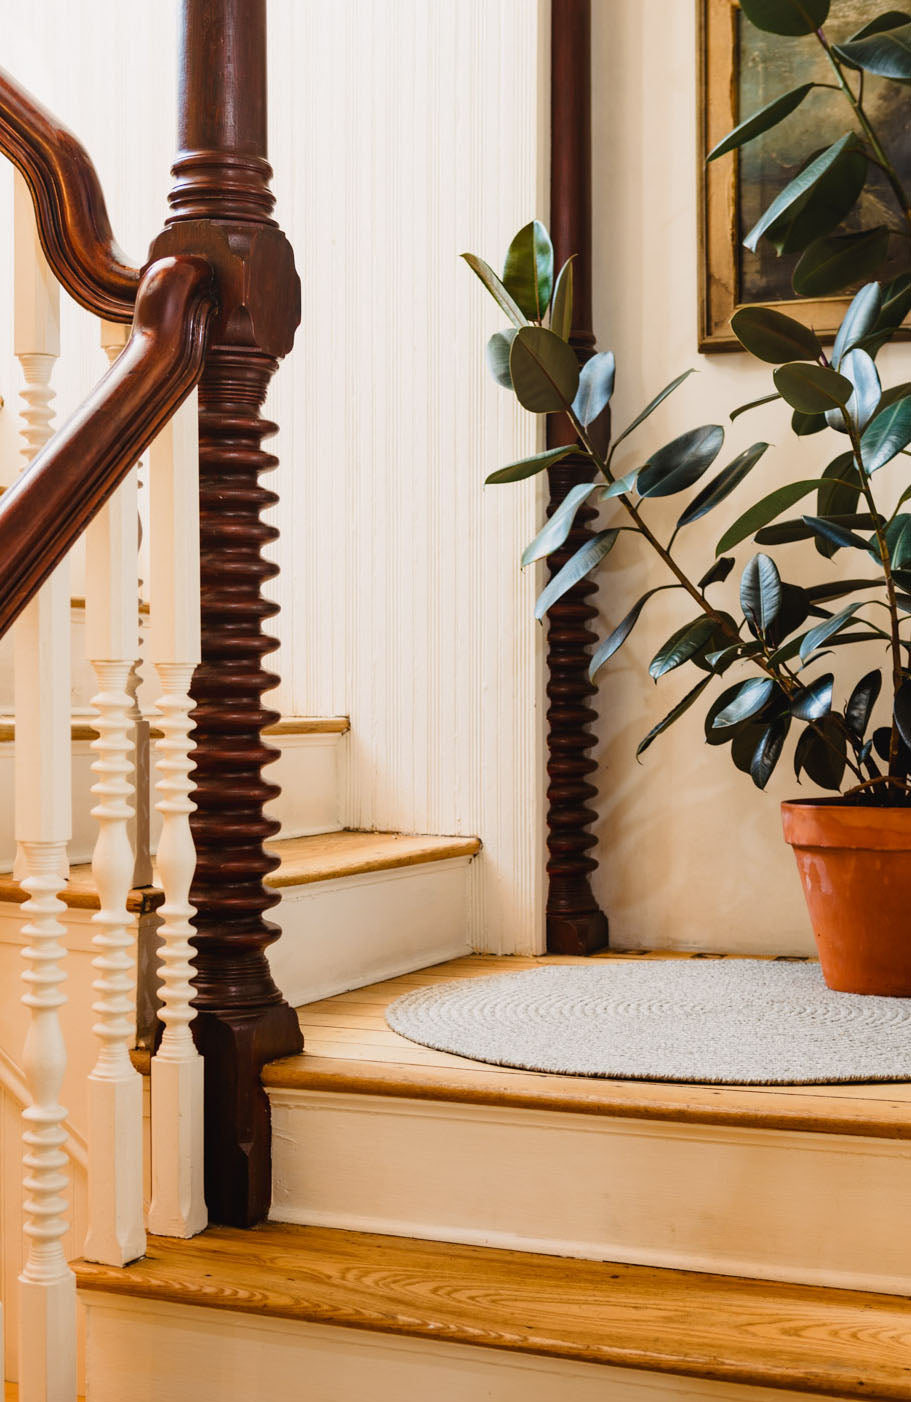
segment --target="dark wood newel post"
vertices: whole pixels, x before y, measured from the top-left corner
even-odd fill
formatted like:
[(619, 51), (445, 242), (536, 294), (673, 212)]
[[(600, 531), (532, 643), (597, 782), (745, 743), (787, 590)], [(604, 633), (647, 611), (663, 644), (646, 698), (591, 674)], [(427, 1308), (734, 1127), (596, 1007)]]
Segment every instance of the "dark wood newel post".
[(268, 1211), (271, 1189), (269, 1107), (259, 1079), (263, 1063), (302, 1048), (298, 1019), (271, 979), (265, 951), (280, 931), (263, 917), (279, 898), (262, 883), (279, 862), (262, 847), (279, 827), (262, 809), (279, 791), (262, 772), (278, 755), (262, 738), (262, 729), (278, 718), (261, 697), (278, 679), (262, 665), (277, 644), (262, 628), (278, 607), (262, 598), (261, 585), (277, 572), (260, 552), (278, 533), (259, 518), (278, 498), (258, 480), (278, 465), (261, 442), (277, 430), (259, 414), (278, 360), (290, 350), (300, 317), (300, 287), (289, 243), (272, 218), (271, 170), (267, 158), (266, 0), (183, 0), (178, 138), (169, 220), (151, 255), (191, 251), (208, 259), (215, 271), (220, 307), (199, 389), (202, 661), (194, 679), (195, 811), (191, 823), (199, 860), (190, 898), (196, 907), (196, 1039), (206, 1060), (206, 1194), (211, 1220), (241, 1226), (254, 1224)]
[[(549, 612), (547, 652), (548, 682), (548, 859), (547, 946), (552, 953), (588, 954), (608, 944), (608, 922), (593, 896), (590, 881), (598, 862), (590, 853), (597, 840), (589, 830), (597, 815), (589, 804), (598, 791), (589, 778), (597, 767), (589, 752), (596, 742), (591, 727), (597, 716), (589, 702), (596, 690), (587, 677), (591, 645), (598, 640), (590, 625), (597, 612), (590, 601), (597, 584), (587, 579), (570, 590)], [(575, 254), (573, 327), (570, 340), (582, 364), (591, 357), (595, 347), (592, 319), (591, 82), (591, 0), (552, 0), (551, 169), (551, 232), (558, 266)], [(592, 480), (592, 468), (583, 456), (571, 456), (549, 471), (550, 516), (573, 485)], [(574, 527), (564, 548), (548, 559), (553, 575), (591, 534), (595, 510), (585, 506), (576, 515)], [(548, 422), (548, 447), (575, 441), (562, 419)]]

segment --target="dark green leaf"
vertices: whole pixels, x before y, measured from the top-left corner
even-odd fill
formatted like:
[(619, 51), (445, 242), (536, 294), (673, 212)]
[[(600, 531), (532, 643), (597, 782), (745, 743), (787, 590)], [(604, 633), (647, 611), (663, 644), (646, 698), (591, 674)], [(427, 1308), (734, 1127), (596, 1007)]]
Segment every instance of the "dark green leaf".
[(704, 592), (711, 584), (722, 582), (728, 577), (735, 565), (735, 557), (723, 557), (716, 560), (698, 582), (697, 587)]
[(806, 588), (805, 592), (811, 603), (823, 603), (865, 589), (883, 586), (883, 578), (844, 579)]
[(822, 346), (813, 331), (799, 322), (771, 308), (759, 306), (745, 306), (736, 311), (731, 318), (731, 329), (745, 349), (759, 359), (777, 365), (796, 360), (817, 360), (822, 352)]
[(812, 726), (808, 725), (798, 741), (795, 751), (794, 762), (795, 773), (798, 779), (803, 771), (818, 786), (830, 791), (837, 791), (840, 787), (846, 766), (847, 744), (846, 737), (840, 725), (833, 715), (829, 715)]
[(766, 210), (744, 240), (745, 246), (755, 253), (760, 238), (780, 220), (791, 217), (804, 207), (818, 182), (833, 168), (845, 152), (857, 148), (857, 137), (852, 133), (847, 133), (807, 165), (780, 193)]
[(867, 472), (872, 473), (887, 463), (911, 443), (911, 398), (903, 398), (880, 410), (866, 427), (861, 438), (861, 456)]
[(715, 632), (715, 621), (710, 617), (701, 615), (677, 630), (662, 646), (649, 665), (649, 674), (656, 681), (662, 676), (689, 660), (705, 648)]
[(781, 397), (777, 392), (762, 397), (740, 406), (730, 413), (729, 418), (731, 422), (735, 421), (741, 415), (757, 407), (779, 400)]
[(564, 409), (572, 403), (578, 388), (579, 368), (575, 351), (555, 334), (547, 329), (533, 326), (524, 326), (518, 330), (513, 342), (510, 355), (510, 372), (516, 396), (523, 407), (533, 412), (554, 412)]
[(511, 464), (489, 475), (486, 480), (486, 484), (499, 484), (518, 481), (532, 476), (554, 465), (570, 454), (580, 452), (576, 444), (548, 450)]
[(877, 728), (874, 732), (872, 739), (874, 749), (881, 760), (888, 761), (890, 753), (891, 733), (891, 726), (883, 726)]
[(558, 276), (554, 291), (550, 321), (550, 329), (564, 340), (568, 340), (572, 329), (573, 305), (573, 255), (564, 264)]
[(615, 447), (634, 431), (689, 375), (694, 373), (693, 369), (688, 369), (678, 376), (650, 401), (644, 409), (640, 412), (615, 441)]
[(656, 726), (654, 726), (638, 745), (635, 757), (639, 758), (658, 736), (668, 729), (679, 717), (683, 715), (698, 698), (712, 679), (711, 675), (701, 680)]
[(881, 307), (872, 333), (864, 336), (864, 346), (874, 357), (882, 345), (888, 341), (904, 320), (911, 308), (911, 274), (903, 273), (883, 285)]
[(779, 665), (790, 661), (794, 658), (799, 656), (800, 647), (806, 634), (801, 634), (790, 639), (771, 654), (768, 660), (770, 665)]
[(722, 733), (731, 743), (731, 758), (736, 768), (749, 775), (758, 745), (769, 726), (768, 719), (753, 719)]
[(911, 747), (911, 679), (904, 679), (895, 695), (893, 714), (896, 727), (906, 746)]
[(716, 548), (716, 554), (720, 555), (766, 525), (820, 485), (821, 479), (815, 478), (786, 484), (760, 500), (739, 517), (722, 537)]
[(855, 548), (867, 551), (870, 543), (848, 529), (830, 520), (805, 514), (804, 521), (815, 533), (832, 542), (839, 548)]
[(641, 497), (662, 497), (674, 494), (691, 486), (699, 479), (715, 459), (723, 444), (724, 430), (720, 425), (706, 425), (681, 435), (652, 455), (638, 475), (637, 490)]
[(717, 650), (705, 654), (704, 660), (706, 665), (714, 672), (719, 675), (723, 674), (735, 660), (756, 655), (761, 649), (761, 644), (756, 641), (748, 642), (740, 641)]
[(806, 621), (810, 611), (810, 603), (804, 589), (789, 583), (783, 583), (781, 587), (781, 603), (778, 615), (773, 624), (767, 630), (766, 641), (775, 648)]
[(781, 35), (792, 36), (809, 34), (818, 29), (824, 24), (829, 12), (829, 0), (741, 0), (741, 8), (748, 19), (759, 29)]
[(536, 321), (541, 321), (550, 302), (553, 279), (554, 257), (550, 238), (545, 226), (535, 219), (522, 228), (512, 240), (505, 259), (502, 282), (525, 316)]
[(834, 687), (834, 675), (830, 673), (817, 678), (801, 690), (791, 701), (791, 711), (794, 717), (806, 721), (817, 720), (830, 711)]
[(770, 445), (764, 442), (758, 442), (741, 453), (709, 483), (697, 495), (681, 515), (677, 523), (676, 530), (702, 517), (727, 498), (746, 477)]
[(890, 562), (894, 570), (898, 572), (899, 583), (901, 583), (905, 568), (911, 563), (911, 517), (906, 513), (899, 513), (886, 525), (885, 536), (889, 552)]
[(607, 351), (593, 355), (586, 363), (580, 373), (578, 390), (572, 407), (574, 412), (583, 425), (587, 426), (598, 418), (609, 402), (613, 391), (615, 375), (615, 360), (613, 352)]
[(906, 12), (897, 10), (890, 10), (881, 14), (850, 36), (850, 42), (862, 39), (872, 34), (876, 34), (886, 30), (893, 29), (911, 22), (911, 15)]
[(782, 582), (774, 562), (766, 554), (758, 554), (751, 559), (743, 570), (740, 587), (740, 602), (746, 620), (758, 634), (764, 635), (777, 617), (781, 606), (782, 594)]
[(875, 328), (882, 304), (882, 292), (878, 282), (871, 282), (862, 287), (856, 294), (843, 318), (833, 346), (831, 361), (834, 368), (839, 370), (842, 357), (864, 337), (871, 333)]
[(911, 382), (902, 382), (883, 391), (880, 402), (879, 409), (883, 409), (897, 402), (911, 397)]
[(762, 709), (771, 698), (776, 689), (775, 681), (767, 678), (753, 678), (741, 684), (730, 702), (713, 717), (713, 729), (718, 730), (731, 727), (754, 715)]
[(523, 313), (491, 267), (482, 259), (470, 253), (463, 253), (461, 256), (482, 282), (504, 312), (517, 328), (528, 324)]
[(800, 518), (774, 523), (756, 532), (753, 538), (755, 543), (761, 545), (779, 545), (814, 538), (814, 531)]
[(679, 587), (675, 585), (663, 585), (653, 589), (641, 596), (627, 614), (605, 640), (598, 646), (593, 655), (589, 669), (589, 679), (593, 680), (600, 669), (620, 648), (634, 628), (645, 604), (653, 595), (665, 589)]
[(551, 554), (564, 544), (571, 531), (576, 514), (580, 506), (596, 488), (596, 483), (581, 483), (571, 488), (542, 529), (523, 553), (520, 564), (524, 567)]
[[(845, 515), (855, 510), (861, 485), (853, 453), (849, 452), (839, 455), (828, 464), (823, 473), (824, 483), (820, 486), (817, 496), (817, 516), (827, 518)], [(816, 551), (827, 558), (833, 557), (839, 547), (834, 541), (816, 534)]]
[(795, 268), (792, 281), (795, 292), (801, 297), (816, 298), (831, 295), (873, 274), (881, 265), (888, 251), (889, 231), (884, 225), (876, 228), (853, 234), (830, 235), (815, 239), (806, 249)]
[(877, 76), (900, 81), (911, 81), (911, 22), (906, 24), (834, 46), (837, 54), (851, 64)]
[(628, 473), (623, 477), (613, 482), (601, 492), (601, 499), (603, 500), (615, 498), (620, 495), (624, 495), (634, 488), (637, 480), (639, 469), (637, 468)]
[[(801, 362), (793, 362), (781, 366), (773, 372), (774, 383), (785, 400), (794, 408), (808, 414), (820, 413), (837, 406), (846, 406), (853, 392), (853, 385), (846, 377), (829, 368)], [(526, 332), (520, 332), (516, 344)]]
[(846, 723), (853, 734), (861, 741), (864, 737), (873, 707), (880, 693), (882, 685), (882, 675), (880, 670), (876, 669), (865, 675), (856, 685), (847, 703), (845, 710)]
[(770, 130), (797, 108), (815, 84), (805, 83), (781, 95), (743, 121), (717, 144), (705, 159), (710, 162), (732, 150), (740, 147), (764, 132)]
[(579, 548), (548, 584), (537, 600), (534, 617), (541, 620), (552, 605), (577, 583), (587, 576), (607, 555), (613, 547), (620, 533), (618, 529), (606, 529), (599, 532)]
[(800, 648), (800, 657), (803, 662), (819, 647), (826, 642), (849, 624), (853, 616), (862, 605), (858, 602), (854, 602), (838, 613), (812, 629), (807, 633)]
[(818, 240), (833, 232), (855, 205), (863, 190), (868, 172), (867, 156), (857, 143), (850, 143), (819, 177), (809, 190), (765, 231), (765, 237), (779, 255), (802, 253)]
[(804, 414), (797, 410), (792, 411), (791, 424), (792, 430), (797, 437), (810, 436), (825, 429), (827, 425), (825, 414)]
[(911, 593), (911, 572), (900, 568), (896, 569), (893, 568), (892, 574), (894, 579), (899, 586), (908, 593)]
[(772, 721), (765, 730), (755, 750), (749, 771), (754, 784), (761, 790), (765, 788), (779, 760), (790, 725), (790, 717), (786, 715)]
[(511, 327), (504, 331), (494, 333), (487, 343), (486, 354), (488, 367), (494, 379), (503, 387), (512, 390), (513, 386), (509, 368), (509, 358), (513, 339), (516, 334), (517, 328)]

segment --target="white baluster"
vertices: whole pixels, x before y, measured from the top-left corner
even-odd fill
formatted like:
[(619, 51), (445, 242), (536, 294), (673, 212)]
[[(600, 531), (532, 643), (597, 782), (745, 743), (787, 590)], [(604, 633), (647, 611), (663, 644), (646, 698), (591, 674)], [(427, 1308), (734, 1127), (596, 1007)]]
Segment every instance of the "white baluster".
[(150, 1230), (163, 1235), (189, 1238), (208, 1223), (203, 1181), (203, 1064), (192, 1039), (192, 914), (188, 893), (197, 861), (188, 819), (192, 810), (189, 749), (191, 699), (188, 694), (200, 650), (197, 396), (194, 391), (152, 446), (150, 461), (151, 551), (151, 652), (162, 690), (158, 705), (163, 736), (156, 744), (157, 791), (163, 824), (157, 852), (158, 879), (163, 891), (160, 964), (163, 1036), (151, 1065), (152, 1127), (152, 1199), (149, 1216)]
[(135, 1036), (136, 951), (134, 921), (126, 907), (135, 869), (129, 829), (133, 815), (134, 705), (127, 688), (137, 652), (137, 500), (135, 469), (93, 520), (86, 533), (86, 650), (97, 677), (98, 693), (92, 699), (99, 736), (92, 744), (95, 806), (91, 812), (100, 824), (91, 866), (101, 905), (93, 920), (95, 927), (94, 1031), (100, 1040), (98, 1058), (89, 1079), (89, 1225), (84, 1251), (89, 1260), (120, 1266), (142, 1255), (145, 1250), (142, 1191), (142, 1080), (129, 1059)]
[[(64, 1255), (67, 1175), (65, 1110), (59, 1103), (67, 1056), (59, 1016), (62, 994), (65, 928), (56, 917), (66, 909), (58, 894), (66, 884), (71, 818), (70, 691), (69, 648), (70, 613), (68, 564), (63, 562), (20, 617), (14, 628), (16, 737), (15, 744), (15, 822), (18, 847), (17, 874), (29, 897), (22, 907), (26, 940), (23, 1002), (31, 1012), (23, 1062), (32, 1102), (23, 1115), (26, 1260), (20, 1279), (19, 1373), (21, 1402), (74, 1402), (76, 1391), (76, 1323), (75, 1280)], [(16, 174), (14, 200), (15, 289), (14, 306), (14, 350), (26, 378), (22, 396), (24, 458), (29, 462), (51, 434), (51, 373), (59, 351), (59, 294), (39, 247), (28, 191)]]

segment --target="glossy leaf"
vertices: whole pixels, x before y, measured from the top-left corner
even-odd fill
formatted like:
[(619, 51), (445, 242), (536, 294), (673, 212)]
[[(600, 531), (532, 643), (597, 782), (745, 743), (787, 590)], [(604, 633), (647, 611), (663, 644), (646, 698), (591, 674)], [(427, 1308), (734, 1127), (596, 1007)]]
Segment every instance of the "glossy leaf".
[[(853, 453), (848, 452), (839, 455), (828, 464), (823, 473), (824, 481), (817, 494), (817, 516), (827, 518), (844, 515), (855, 510), (861, 485)], [(816, 533), (815, 543), (817, 552), (827, 558), (832, 558), (839, 547), (836, 542)]]
[(700, 478), (717, 456), (723, 443), (724, 431), (720, 425), (706, 425), (682, 434), (653, 454), (639, 473), (637, 481), (637, 491), (641, 497), (662, 497), (674, 494), (691, 486)]
[(516, 334), (517, 328), (511, 327), (504, 331), (494, 333), (487, 342), (486, 357), (489, 370), (496, 382), (505, 388), (512, 390), (513, 386), (509, 368), (509, 358), (513, 339)]
[(579, 548), (548, 584), (538, 598), (535, 610), (535, 617), (541, 620), (552, 605), (577, 583), (588, 575), (607, 555), (613, 547), (620, 533), (618, 529), (606, 529), (599, 532)]
[(781, 35), (792, 36), (808, 34), (818, 29), (824, 24), (829, 12), (829, 0), (741, 0), (741, 8), (748, 19), (759, 29)]
[(589, 669), (589, 679), (593, 680), (605, 663), (619, 650), (634, 628), (647, 601), (656, 593), (666, 589), (680, 587), (675, 585), (663, 585), (652, 589), (640, 597), (622, 620), (602, 642), (596, 649), (592, 657)]
[(831, 710), (834, 686), (834, 674), (828, 673), (815, 679), (798, 693), (791, 701), (791, 711), (794, 717), (806, 721), (818, 720)]
[(768, 719), (755, 718), (742, 724), (731, 731), (722, 732), (731, 743), (731, 760), (737, 769), (746, 774), (750, 774), (756, 751), (769, 725)]
[(657, 737), (665, 731), (690, 708), (702, 693), (712, 679), (711, 675), (702, 680), (688, 693), (682, 699), (657, 725), (652, 728), (639, 744), (635, 752), (638, 759), (649, 747)]
[(722, 582), (729, 576), (735, 565), (735, 558), (731, 556), (717, 559), (700, 579), (697, 586), (703, 593), (711, 584)]
[(782, 600), (782, 582), (776, 566), (769, 556), (761, 553), (752, 558), (743, 570), (740, 587), (740, 602), (745, 618), (758, 634), (765, 635), (778, 616)]
[(895, 694), (893, 712), (895, 725), (905, 745), (911, 748), (911, 679), (905, 679)]
[(713, 719), (713, 730), (719, 730), (731, 727), (754, 715), (762, 709), (771, 698), (776, 688), (775, 682), (768, 678), (752, 678), (739, 686), (733, 698)]
[(748, 249), (755, 252), (761, 237), (778, 221), (795, 213), (809, 197), (817, 183), (829, 172), (844, 153), (856, 145), (857, 139), (853, 133), (847, 133), (807, 165), (779, 194), (750, 231), (743, 242)]
[(853, 65), (877, 76), (900, 81), (911, 81), (911, 23), (906, 23), (898, 27), (879, 32), (835, 46), (837, 54)]
[(862, 193), (868, 174), (867, 156), (857, 142), (849, 142), (847, 146), (804, 194), (767, 229), (764, 236), (780, 255), (806, 252), (817, 241), (832, 233), (853, 208)]
[(577, 511), (582, 504), (596, 488), (596, 483), (581, 483), (571, 488), (542, 529), (522, 554), (521, 563), (524, 567), (551, 554), (562, 546), (571, 532)]
[(768, 524), (820, 485), (821, 479), (817, 478), (788, 483), (772, 492), (744, 512), (723, 535), (716, 548), (716, 555), (722, 554)]
[(553, 295), (550, 322), (550, 329), (564, 340), (568, 340), (572, 329), (573, 305), (573, 286), (574, 280), (573, 265), (574, 255), (563, 264), (556, 282)]
[[(731, 329), (743, 347), (758, 359), (777, 365), (796, 360), (817, 360), (822, 352), (821, 344), (813, 331), (794, 319), (772, 308), (757, 306), (745, 306), (736, 311), (731, 318)], [(754, 403), (768, 402), (762, 399)]]
[(660, 391), (633, 420), (615, 441), (615, 447), (633, 432), (688, 376), (694, 373), (693, 369), (688, 369), (678, 376)]
[(882, 688), (882, 672), (877, 669), (866, 674), (857, 684), (852, 692), (845, 709), (846, 722), (849, 728), (858, 739), (863, 739), (874, 706)]
[(730, 413), (729, 418), (732, 423), (734, 421), (743, 414), (753, 409), (781, 399), (781, 395), (776, 392), (771, 394), (749, 402), (737, 408)]
[(756, 532), (753, 538), (755, 543), (759, 545), (778, 545), (810, 539), (814, 538), (814, 531), (801, 519), (791, 519), (774, 523)]
[(816, 723), (815, 727), (808, 726), (801, 735), (795, 749), (794, 766), (798, 780), (803, 772), (817, 785), (829, 791), (837, 791), (840, 787), (846, 766), (847, 744), (846, 737), (835, 716), (829, 715)]
[(599, 417), (610, 401), (613, 392), (615, 377), (615, 360), (613, 352), (605, 351), (594, 355), (585, 364), (580, 373), (578, 390), (573, 403), (573, 411), (581, 422), (586, 427)]
[[(853, 383), (854, 391), (846, 407), (848, 415), (858, 430), (862, 431), (879, 407), (882, 391), (878, 373), (872, 357), (862, 348), (854, 348), (844, 355), (841, 367), (841, 373)], [(837, 415), (841, 419), (840, 410), (830, 411), (833, 418)]]
[(649, 675), (656, 681), (662, 676), (689, 660), (705, 648), (715, 632), (715, 620), (705, 615), (701, 615), (677, 630), (662, 646), (649, 664)]
[(712, 161), (727, 153), (742, 146), (775, 126), (796, 109), (815, 85), (813, 82), (803, 84), (781, 95), (757, 111), (740, 123), (712, 149), (706, 159), (707, 163)]
[(886, 464), (911, 443), (911, 396), (889, 404), (878, 412), (865, 429), (861, 438), (861, 456), (866, 471), (871, 474)]
[(911, 22), (911, 14), (904, 11), (891, 10), (880, 14), (849, 37), (851, 42), (864, 38), (869, 35), (879, 33), (885, 30), (892, 29)]
[(824, 297), (838, 292), (850, 285), (873, 274), (881, 265), (888, 250), (889, 232), (885, 225), (861, 232), (849, 234), (835, 234), (815, 239), (804, 251), (794, 270), (792, 281), (795, 292), (800, 296), (810, 298)]
[(522, 228), (512, 240), (505, 259), (502, 283), (526, 317), (536, 321), (541, 321), (550, 302), (553, 281), (554, 259), (553, 249), (547, 229), (535, 219)]
[(872, 333), (868, 333), (863, 339), (864, 348), (868, 349), (872, 355), (876, 355), (883, 344), (889, 340), (911, 310), (911, 274), (902, 273), (883, 285), (881, 306)]
[(847, 528), (827, 519), (810, 515), (804, 515), (804, 521), (815, 533), (832, 542), (840, 548), (854, 548), (867, 551), (869, 547), (869, 542)]
[(757, 746), (752, 759), (749, 772), (754, 784), (761, 790), (765, 788), (779, 760), (790, 726), (790, 717), (786, 715), (773, 720), (765, 730)]
[(486, 484), (498, 484), (516, 482), (530, 477), (554, 465), (572, 453), (578, 453), (579, 449), (576, 445), (570, 445), (544, 451), (531, 457), (508, 465), (489, 475), (486, 479)]
[(827, 602), (859, 591), (871, 588), (882, 588), (884, 582), (881, 576), (874, 578), (864, 578), (842, 579), (815, 586), (806, 587), (805, 592), (810, 602), (815, 604)]
[(727, 498), (746, 477), (770, 445), (764, 442), (757, 442), (742, 452), (698, 493), (678, 519), (676, 530), (702, 517)]
[(513, 324), (518, 328), (527, 324), (526, 317), (492, 268), (482, 259), (473, 254), (463, 252), (461, 256), (475, 273)]
[[(806, 414), (821, 413), (836, 406), (846, 406), (851, 397), (854, 388), (850, 380), (832, 369), (802, 362), (793, 362), (781, 366), (773, 372), (773, 379), (782, 397), (794, 408)], [(516, 344), (524, 333), (519, 333)]]
[(834, 636), (842, 629), (847, 627), (854, 615), (861, 606), (860, 602), (854, 602), (829, 619), (825, 620), (807, 633), (800, 648), (800, 657), (804, 662), (820, 646)]
[(882, 292), (878, 282), (871, 282), (862, 287), (854, 297), (840, 325), (833, 347), (831, 361), (834, 368), (839, 370), (842, 357), (855, 345), (874, 330), (882, 305)]
[(602, 500), (612, 499), (630, 492), (635, 486), (638, 475), (639, 468), (633, 470), (603, 489), (601, 496)]
[(761, 644), (756, 640), (749, 642), (741, 641), (711, 652), (706, 653), (704, 658), (705, 664), (717, 674), (722, 675), (735, 660), (756, 655), (761, 649)]
[(810, 612), (810, 603), (804, 589), (789, 583), (781, 583), (781, 604), (778, 615), (767, 631), (766, 641), (773, 647), (780, 645), (787, 637), (804, 624)]
[(518, 330), (513, 342), (510, 355), (510, 372), (516, 396), (523, 407), (533, 412), (556, 412), (571, 404), (578, 388), (579, 368), (575, 352), (567, 343), (546, 328), (524, 326)]
[(805, 414), (796, 409), (792, 411), (791, 428), (795, 435), (799, 437), (810, 436), (827, 428), (826, 416), (822, 414)]

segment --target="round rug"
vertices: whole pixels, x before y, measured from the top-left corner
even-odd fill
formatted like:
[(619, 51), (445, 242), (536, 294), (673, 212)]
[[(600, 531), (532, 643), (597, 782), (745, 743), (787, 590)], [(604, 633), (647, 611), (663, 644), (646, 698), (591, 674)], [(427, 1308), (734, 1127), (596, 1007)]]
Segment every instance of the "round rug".
[(520, 972), (445, 982), (410, 992), (391, 1004), (385, 1016), (391, 1029), (419, 1044), (479, 1061), (535, 1071), (623, 1079), (742, 1084), (800, 1084), (911, 1079), (911, 1000), (835, 993), (826, 988), (818, 964), (739, 959), (707, 960), (598, 961), (588, 965), (552, 965)]

